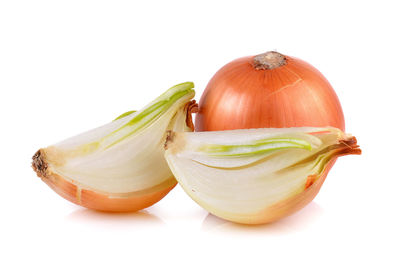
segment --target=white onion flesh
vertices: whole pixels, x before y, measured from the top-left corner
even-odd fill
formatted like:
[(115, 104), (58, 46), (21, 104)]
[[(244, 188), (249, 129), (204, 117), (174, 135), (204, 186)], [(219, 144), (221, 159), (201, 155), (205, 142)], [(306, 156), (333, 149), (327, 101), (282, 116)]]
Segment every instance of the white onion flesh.
[[(164, 158), (164, 144), (167, 130), (180, 131), (193, 131), (186, 124), (186, 111), (185, 107), (194, 96), (193, 83), (184, 83), (173, 87), (142, 109), (102, 126), (66, 140), (44, 149), (49, 166), (53, 173), (58, 174), (82, 188), (110, 193), (128, 193), (151, 188), (173, 177)], [(158, 109), (152, 107), (158, 105)]]
[[(238, 130), (207, 132), (181, 133), (173, 133), (165, 154), (168, 163), (175, 177), (187, 193), (198, 203), (210, 212), (218, 216), (231, 220), (239, 220), (235, 217), (251, 216), (264, 210), (273, 205), (291, 197), (303, 191), (310, 175), (321, 175), (328, 161), (332, 156), (331, 147), (347, 137), (343, 132), (335, 128), (312, 128), (303, 127), (299, 128), (272, 129), (270, 128), (260, 129)], [(265, 145), (258, 146), (262, 142), (282, 139), (293, 140), (299, 140), (300, 144), (304, 144), (303, 148), (299, 148), (294, 145), (282, 146), (272, 146), (270, 151), (260, 151)], [(212, 149), (218, 147), (220, 151)]]

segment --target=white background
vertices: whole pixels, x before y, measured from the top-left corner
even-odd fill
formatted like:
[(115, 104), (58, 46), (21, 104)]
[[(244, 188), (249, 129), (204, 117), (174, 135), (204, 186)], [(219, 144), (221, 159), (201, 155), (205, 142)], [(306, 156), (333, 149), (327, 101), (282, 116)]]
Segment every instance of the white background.
[[(0, 1), (0, 59), (1, 179), (0, 274), (322, 274), (399, 274), (400, 243), (399, 236), (400, 201), (399, 160), (399, 85), (400, 75), (399, 8), (395, 6), (397, 1), (195, 1)], [(188, 198), (178, 186), (158, 204), (137, 213), (127, 214), (108, 214), (86, 210), (59, 197), (38, 179), (30, 167), (30, 158), (37, 149), (105, 123), (127, 110), (138, 109), (174, 84), (186, 81), (195, 81), (198, 100), (208, 81), (221, 66), (238, 57), (257, 54), (272, 49), (305, 60), (317, 67), (329, 80), (338, 94), (345, 114), (347, 130), (357, 137), (363, 150), (363, 156), (350, 156), (338, 160), (316, 199), (300, 212), (273, 224), (261, 226), (236, 225), (213, 217)]]

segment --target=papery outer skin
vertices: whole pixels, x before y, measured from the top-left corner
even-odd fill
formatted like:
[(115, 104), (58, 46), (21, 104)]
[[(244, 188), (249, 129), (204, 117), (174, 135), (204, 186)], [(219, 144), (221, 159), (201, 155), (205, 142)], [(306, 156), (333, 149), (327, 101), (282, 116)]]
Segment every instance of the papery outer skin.
[(128, 212), (137, 211), (148, 207), (158, 202), (172, 190), (177, 184), (176, 179), (173, 177), (160, 185), (158, 189), (154, 190), (144, 190), (140, 192), (130, 194), (119, 197), (115, 195), (85, 189), (81, 189), (58, 174), (52, 174), (46, 177), (42, 177), (42, 180), (53, 190), (62, 197), (73, 203), (77, 204), (90, 209), (111, 212)]
[(239, 129), (264, 128), (315, 127), (322, 127), (329, 126), (338, 128), (344, 131), (345, 127), (343, 112), (338, 97), (330, 84), (318, 70), (309, 64), (297, 58), (286, 56), (287, 64), (271, 70), (256, 70), (252, 64), (254, 56), (250, 56), (237, 59), (227, 64), (218, 71), (209, 82), (199, 102), (199, 111), (196, 116), (195, 131), (213, 131)]
[[(195, 156), (187, 152), (187, 150), (195, 150), (197, 143), (193, 143), (189, 138), (199, 134), (206, 136), (207, 132), (189, 134), (178, 133), (167, 148), (166, 157), (172, 171), (178, 181), (188, 195), (200, 205), (211, 213), (224, 219), (239, 223), (250, 224), (261, 224), (271, 222), (291, 214), (305, 206), (315, 197), (334, 162), (338, 156), (349, 154), (360, 154), (361, 152), (354, 138), (343, 133), (338, 135), (336, 142), (331, 138), (336, 135), (324, 136), (325, 142), (308, 155), (301, 155), (300, 159), (290, 166), (287, 171), (280, 168), (275, 172), (264, 175), (260, 169), (266, 165), (270, 165), (268, 157), (264, 163), (254, 165), (250, 168), (245, 168), (230, 170), (226, 168), (219, 168), (213, 171), (211, 167), (203, 167), (191, 159)], [(280, 185), (265, 183), (263, 179), (274, 178), (284, 176), (282, 180), (297, 177), (296, 170), (304, 166), (306, 174), (302, 174), (299, 183), (295, 183), (283, 181)], [(229, 134), (224, 134), (225, 130), (218, 132), (208, 132), (216, 136), (220, 132), (221, 140), (231, 140)], [(322, 159), (330, 160), (327, 162), (323, 161), (320, 163), (322, 171), (318, 172), (320, 168), (313, 166), (318, 160), (319, 156), (326, 156)], [(251, 135), (248, 130), (236, 130), (240, 132), (246, 131), (246, 135)], [(288, 149), (297, 155), (298, 149)], [(240, 174), (246, 174), (246, 179), (241, 179)], [(273, 187), (275, 189), (265, 189), (265, 186)], [(293, 154), (286, 150), (285, 154)], [(274, 173), (290, 173), (286, 175)], [(265, 204), (261, 199), (260, 195), (264, 198)], [(280, 158), (270, 160), (274, 162)], [(187, 170), (190, 175), (185, 174)], [(244, 169), (254, 169), (246, 171)], [(203, 177), (199, 173), (204, 173)], [(225, 181), (221, 184), (220, 180)], [(305, 164), (301, 163), (306, 160)]]
[[(96, 184), (88, 185), (86, 181), (81, 182), (74, 179), (74, 168), (83, 172), (88, 171), (80, 167), (79, 161), (72, 165), (69, 172), (64, 175), (63, 168), (69, 161), (89, 158), (86, 162), (80, 162), (90, 167), (90, 163), (101, 161), (101, 151), (92, 153), (90, 146), (87, 153), (75, 150), (74, 148), (82, 148), (79, 142), (81, 141), (85, 144), (91, 144), (109, 132), (119, 128), (141, 111), (129, 114), (125, 113), (117, 119), (105, 126), (100, 127), (39, 151), (34, 157), (33, 166), (39, 177), (50, 186), (53, 190), (66, 199), (72, 202), (95, 210), (119, 212), (140, 210), (154, 204), (162, 198), (176, 185), (176, 181), (169, 169), (163, 155), (163, 148), (166, 130), (183, 131), (192, 131), (193, 125), (187, 125), (187, 116), (191, 116), (188, 108), (195, 104), (188, 101), (194, 96), (194, 91), (190, 90), (180, 98), (166, 111), (167, 117), (158, 118), (153, 122), (138, 132), (139, 136), (148, 131), (149, 138), (142, 137), (148, 142), (153, 139), (158, 142), (148, 145), (160, 152), (151, 159), (147, 157), (145, 144), (139, 143), (139, 147), (135, 148), (129, 145), (136, 136), (130, 136), (109, 148), (101, 149), (105, 152), (111, 151), (110, 157), (115, 158), (113, 151), (122, 154), (129, 155), (129, 150), (136, 154), (142, 149), (144, 155), (135, 166), (135, 159), (133, 159), (132, 171), (136, 166), (153, 168), (138, 175), (137, 179), (130, 188), (129, 185), (115, 186), (117, 179), (112, 177), (105, 181), (102, 187)], [(45, 169), (38, 169), (39, 163), (45, 163)], [(156, 130), (152, 130), (157, 124), (164, 128)], [(108, 171), (103, 169), (98, 172), (107, 175)], [(145, 182), (146, 177), (152, 178), (152, 182)], [(99, 153), (100, 159), (96, 157), (89, 159)], [(110, 165), (116, 165), (111, 160)], [(107, 158), (103, 158), (107, 163)], [(177, 85), (172, 88), (180, 87)]]

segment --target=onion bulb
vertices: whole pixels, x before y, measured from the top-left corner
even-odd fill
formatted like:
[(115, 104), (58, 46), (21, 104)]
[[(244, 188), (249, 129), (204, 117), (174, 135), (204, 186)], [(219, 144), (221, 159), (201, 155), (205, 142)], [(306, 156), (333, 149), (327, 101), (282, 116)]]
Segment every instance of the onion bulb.
[(199, 111), (196, 116), (195, 131), (209, 131), (256, 128), (320, 127), (330, 126), (338, 128), (344, 131), (345, 127), (344, 117), (340, 103), (332, 87), (322, 74), (315, 68), (309, 64), (297, 58), (286, 56), (273, 51), (258, 55), (240, 58), (229, 63), (220, 69), (209, 82), (199, 102)]
[(165, 156), (175, 177), (188, 195), (201, 206), (214, 215), (230, 221), (247, 224), (259, 224), (271, 222), (290, 214), (304, 206), (312, 200), (318, 192), (333, 160), (340, 156), (351, 154), (360, 154), (361, 152), (354, 137), (344, 133), (339, 129), (330, 127), (324, 128), (301, 127), (299, 128), (268, 128), (241, 130), (178, 133), (172, 131), (167, 138)]
[(193, 131), (193, 125), (191, 119), (191, 111), (196, 104), (191, 100), (194, 96), (193, 83), (188, 82), (174, 86), (142, 109), (136, 112), (131, 111), (123, 114), (113, 121), (107, 124), (38, 151), (33, 157), (32, 165), (38, 176), (56, 192), (69, 201), (88, 208), (105, 211), (135, 211), (148, 207), (161, 199), (176, 185), (176, 181), (169, 168), (164, 158), (164, 143), (167, 130), (180, 131)]

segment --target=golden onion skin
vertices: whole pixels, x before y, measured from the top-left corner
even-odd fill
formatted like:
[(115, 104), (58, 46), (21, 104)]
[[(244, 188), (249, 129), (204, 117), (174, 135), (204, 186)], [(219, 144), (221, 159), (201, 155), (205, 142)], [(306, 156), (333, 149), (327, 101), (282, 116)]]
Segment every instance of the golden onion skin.
[(196, 116), (195, 131), (210, 131), (240, 129), (259, 128), (318, 127), (331, 126), (345, 131), (345, 123), (342, 108), (335, 91), (325, 77), (315, 68), (309, 64), (297, 58), (282, 55), (285, 60), (284, 64), (271, 69), (257, 67), (254, 60), (259, 56), (250, 56), (237, 59), (227, 64), (218, 71), (209, 82), (199, 102), (199, 111)]

